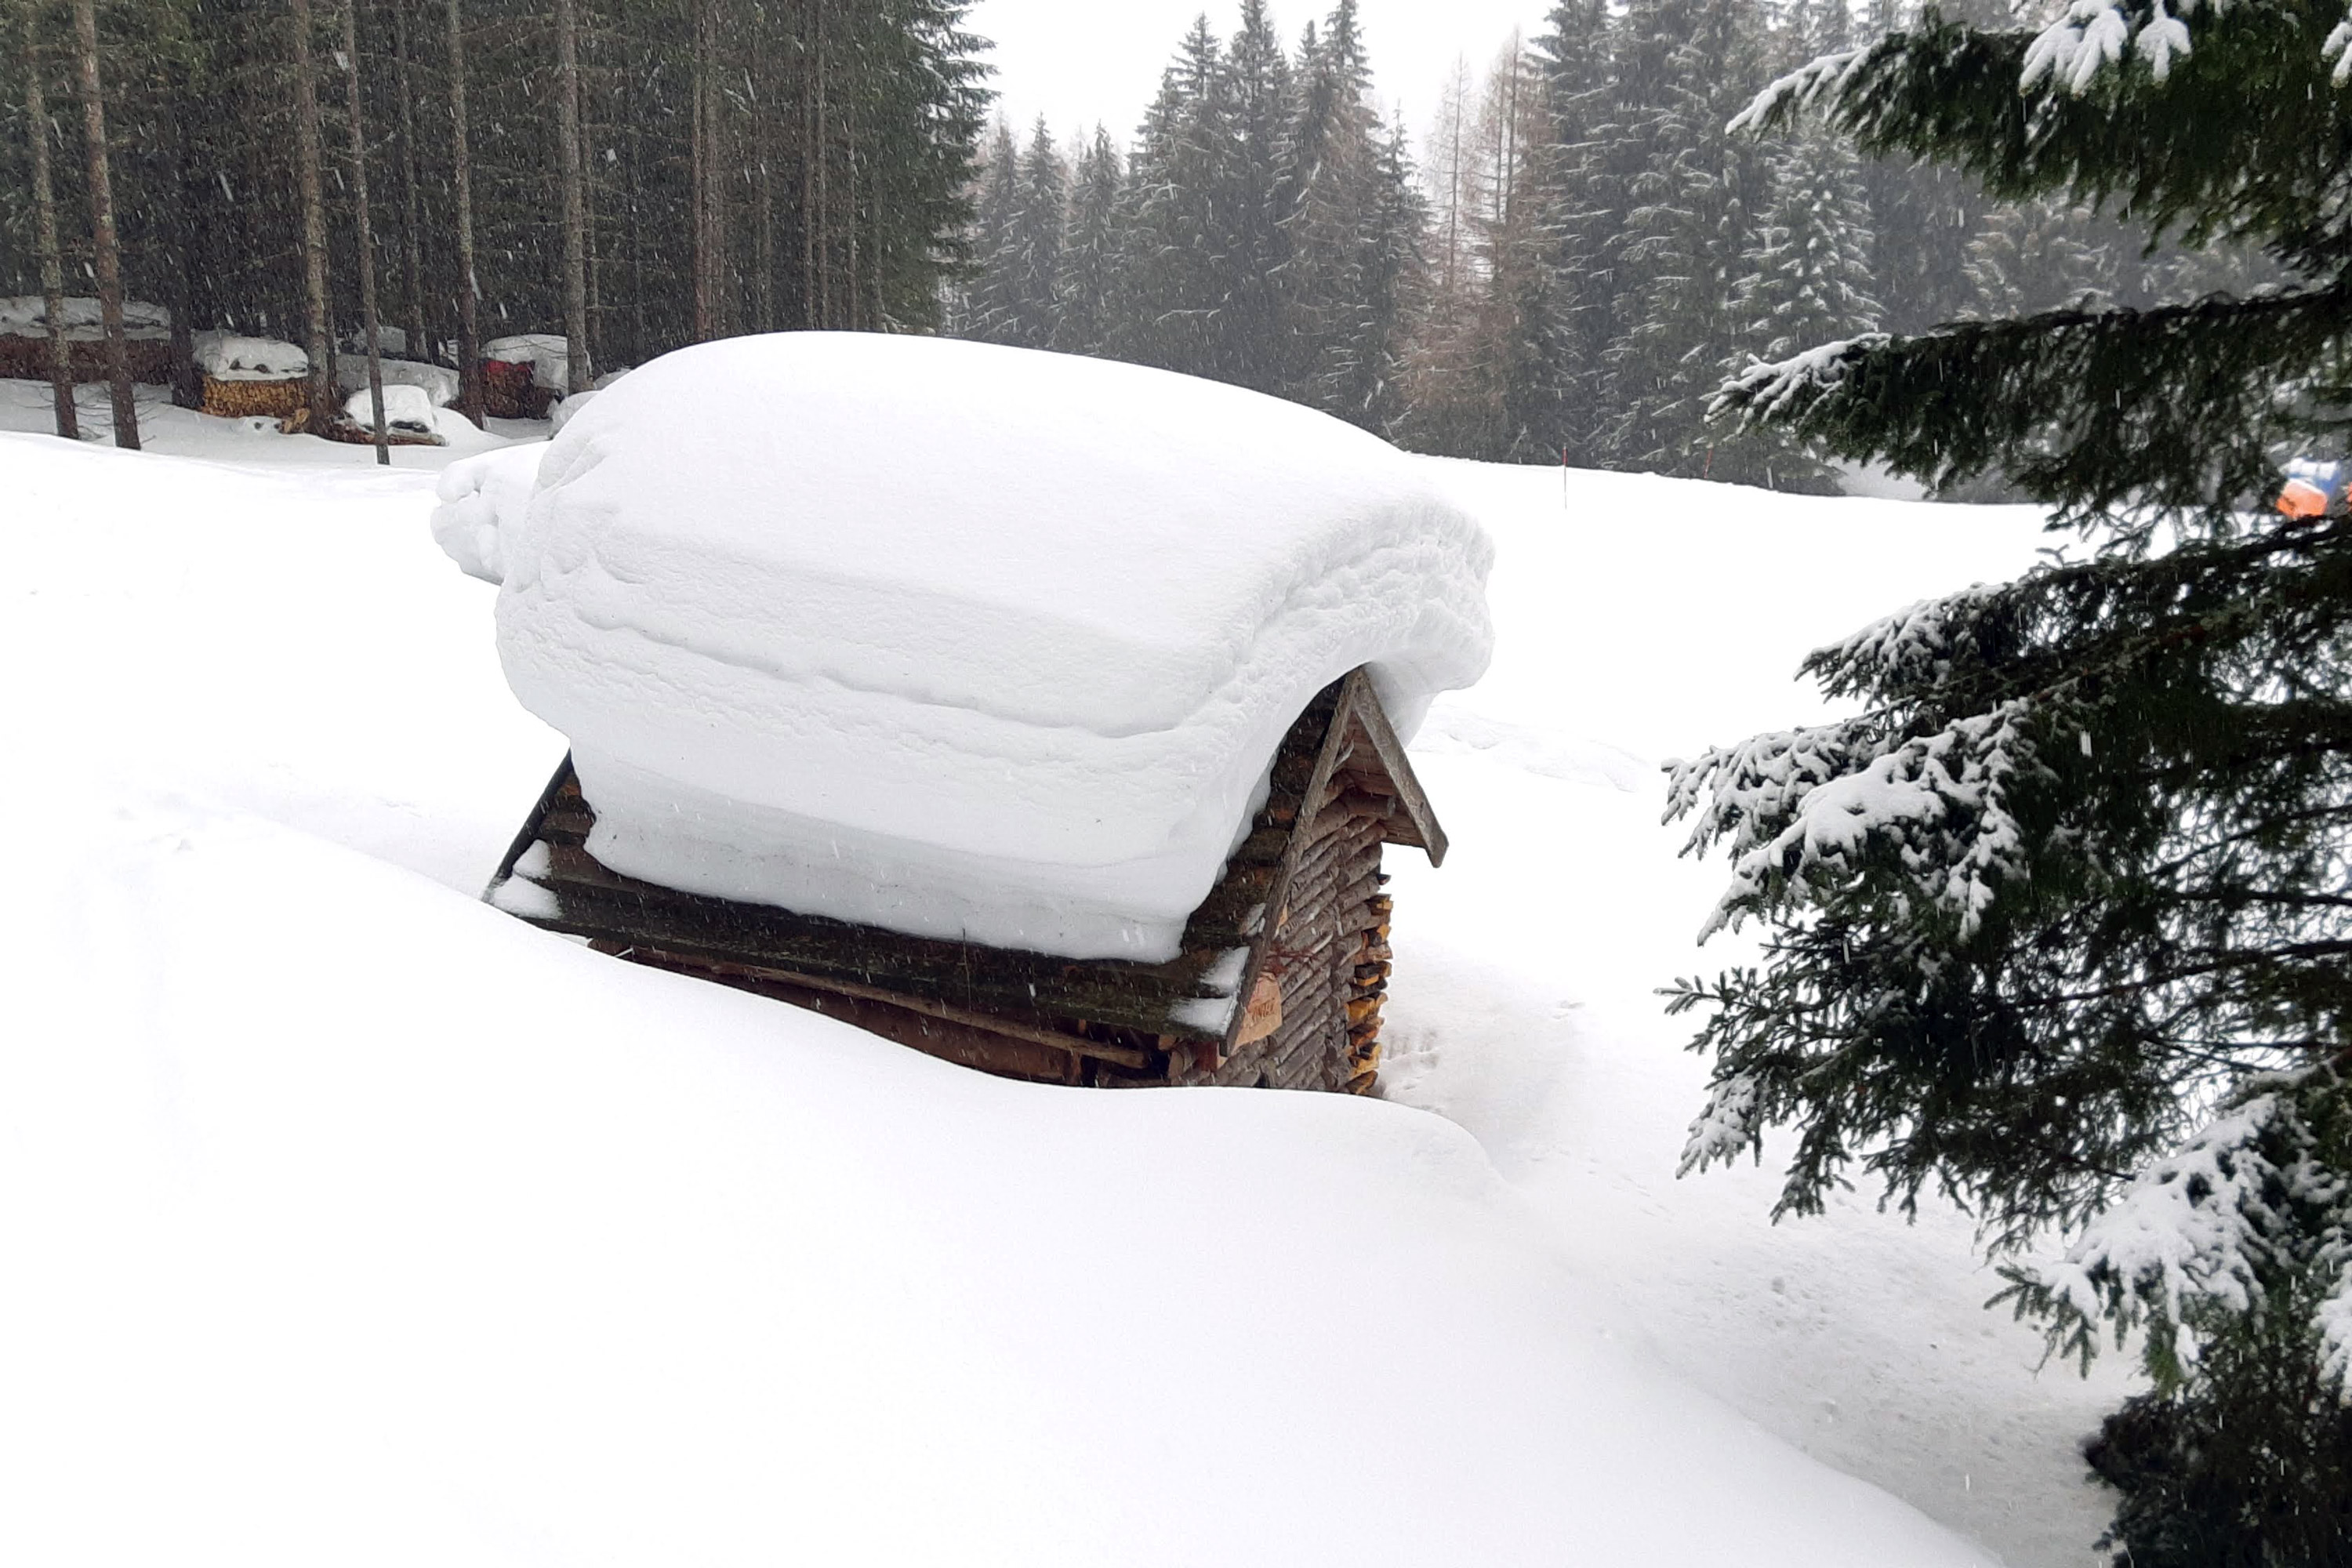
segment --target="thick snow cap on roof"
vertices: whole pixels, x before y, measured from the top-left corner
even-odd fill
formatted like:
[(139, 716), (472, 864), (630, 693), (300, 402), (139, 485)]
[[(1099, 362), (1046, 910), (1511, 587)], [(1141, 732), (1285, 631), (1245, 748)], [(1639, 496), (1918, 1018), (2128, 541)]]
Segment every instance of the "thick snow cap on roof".
[(309, 371), (308, 353), (297, 344), (221, 331), (206, 331), (194, 335), (193, 353), (196, 363), (206, 374), (219, 381), (284, 381), (302, 378)]
[(1306, 408), (1214, 383), (1113, 363), (939, 339), (794, 332), (712, 342), (664, 356), (599, 395), (548, 448), (521, 529), (506, 531), (498, 641), (508, 679), (525, 705), (571, 738), (583, 792), (599, 816), (590, 850), (615, 870), (673, 887), (905, 931), (1085, 957), (1167, 958), (1246, 825), (1281, 734), (1320, 687), (1367, 663), (1395, 727), (1410, 735), (1435, 692), (1474, 682), (1489, 659), (1488, 538), (1404, 456), (1373, 436)]

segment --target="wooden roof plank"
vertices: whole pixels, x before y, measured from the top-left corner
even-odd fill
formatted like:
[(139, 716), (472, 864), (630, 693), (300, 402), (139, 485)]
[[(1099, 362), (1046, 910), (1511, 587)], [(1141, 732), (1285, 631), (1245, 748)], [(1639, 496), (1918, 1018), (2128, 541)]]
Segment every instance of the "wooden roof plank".
[[(1349, 675), (1342, 695), (1343, 704), (1351, 711), (1393, 790), (1414, 835), (1433, 867), (1442, 865), (1450, 842), (1414, 773), (1403, 745), (1391, 725), (1365, 671), (1361, 668)], [(1414, 844), (1415, 839), (1391, 834), (1390, 842)]]

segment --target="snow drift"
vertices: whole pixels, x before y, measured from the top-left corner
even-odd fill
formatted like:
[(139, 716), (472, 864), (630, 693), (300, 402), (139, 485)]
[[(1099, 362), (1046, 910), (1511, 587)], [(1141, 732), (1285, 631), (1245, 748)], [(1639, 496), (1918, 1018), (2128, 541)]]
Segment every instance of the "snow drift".
[(1488, 660), (1487, 537), (1413, 462), (1378, 438), (1318, 413), (1231, 387), (1129, 365), (936, 339), (798, 333), (708, 343), (665, 357), (598, 395), (548, 449), (522, 527), (490, 530), (503, 569), (498, 640), (508, 679), (524, 705), (570, 737), (583, 791), (599, 814), (592, 851), (613, 868), (665, 885), (911, 931), (1087, 957), (1167, 958), (1230, 851), (1282, 733), (1319, 688), (1365, 664), (1398, 730), (1410, 735), (1435, 692), (1474, 682)]
[(504, 530), (520, 521), (548, 447), (547, 442), (529, 442), (498, 447), (450, 464), (439, 479), (430, 526), (436, 542), (465, 574), (496, 584), (504, 577)]

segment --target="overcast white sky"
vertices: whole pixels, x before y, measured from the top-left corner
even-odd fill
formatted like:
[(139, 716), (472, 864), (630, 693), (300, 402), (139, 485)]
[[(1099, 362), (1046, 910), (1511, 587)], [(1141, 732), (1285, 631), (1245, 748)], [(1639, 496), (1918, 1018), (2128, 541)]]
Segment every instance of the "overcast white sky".
[[(1122, 144), (1130, 137), (1184, 31), (1204, 10), (1220, 38), (1230, 36), (1238, 9), (1237, 0), (979, 0), (968, 26), (992, 41), (1000, 107), (1022, 133), (1041, 111), (1059, 137), (1103, 122)], [(1440, 88), (1458, 57), (1467, 56), (1475, 73), (1482, 73), (1517, 26), (1532, 36), (1549, 0), (1360, 0), (1360, 13), (1383, 111), (1402, 104), (1405, 125), (1418, 145), (1428, 127)], [(1331, 0), (1271, 0), (1273, 16), (1287, 44), (1294, 46), (1306, 22), (1328, 15)]]

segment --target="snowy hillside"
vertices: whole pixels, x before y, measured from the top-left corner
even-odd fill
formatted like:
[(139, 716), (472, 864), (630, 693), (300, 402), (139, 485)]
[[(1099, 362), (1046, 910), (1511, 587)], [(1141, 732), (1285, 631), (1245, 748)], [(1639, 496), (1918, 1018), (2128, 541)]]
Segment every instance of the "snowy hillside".
[(2116, 1387), (2032, 1370), (2038, 1342), (1991, 1314), (1958, 1215), (1906, 1226), (1855, 1201), (1816, 1222), (1767, 1225), (1771, 1171), (1671, 1179), (1700, 1073), (1649, 987), (1736, 953), (1690, 949), (1721, 869), (1673, 860), (1654, 763), (1813, 710), (1787, 676), (1803, 649), (1908, 599), (2018, 567), (2040, 540), (2020, 513), (1798, 500), (1653, 479), (1431, 465), (1496, 538), (1495, 668), (1433, 710), (1414, 759), (1454, 843), (1442, 872), (1399, 855), (1389, 1103), (1243, 1091), (1102, 1095), (982, 1079), (795, 1010), (599, 957), (482, 907), (477, 892), (562, 747), (508, 694), (491, 644), (490, 588), (455, 571), (428, 534), (436, 450), (379, 473), (354, 449), (190, 427), (157, 445), (233, 456), (215, 464), (0, 435), (10, 549), (0, 566), (16, 754), (0, 801), (20, 830), (1, 977), (12, 1006), (0, 1053), (0, 1241), (21, 1284), (0, 1296), (1, 1558), (57, 1564), (232, 1554), (243, 1563), (906, 1563), (2083, 1564), (2105, 1510), (2072, 1450)]

